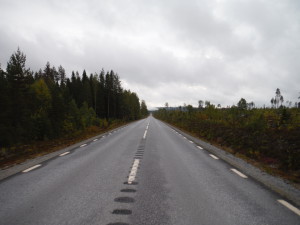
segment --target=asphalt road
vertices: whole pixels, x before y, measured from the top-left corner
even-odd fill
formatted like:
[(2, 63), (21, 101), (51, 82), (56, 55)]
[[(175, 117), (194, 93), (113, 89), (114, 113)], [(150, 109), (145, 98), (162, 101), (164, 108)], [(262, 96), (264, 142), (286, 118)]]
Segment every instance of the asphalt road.
[(6, 225), (27, 224), (55, 224), (59, 225), (68, 224), (72, 225), (83, 224), (113, 224), (118, 225), (133, 224), (137, 225), (148, 224), (192, 225), (201, 224), (244, 225), (242, 224), (279, 225), (300, 224), (300, 215), (298, 209), (293, 207), (279, 195), (269, 190), (262, 185), (226, 163), (156, 119), (151, 117), (131, 124), (108, 135), (88, 142), (84, 145), (28, 169), (0, 181), (0, 224)]

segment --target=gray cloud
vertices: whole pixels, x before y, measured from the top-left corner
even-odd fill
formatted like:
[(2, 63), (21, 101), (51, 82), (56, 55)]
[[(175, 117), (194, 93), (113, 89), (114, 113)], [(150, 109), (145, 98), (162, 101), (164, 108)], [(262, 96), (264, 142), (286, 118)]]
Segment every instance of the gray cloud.
[(129, 0), (119, 1), (106, 0), (102, 1), (92, 0), (88, 1), (30, 0), (26, 1), (8, 0), (0, 0), (1, 5), (0, 14), (0, 47), (1, 51), (0, 62), (4, 69), (10, 56), (18, 47), (27, 54), (27, 65), (34, 70), (44, 67), (47, 61), (56, 66), (63, 65), (68, 72), (85, 69), (89, 72), (99, 72), (102, 68), (116, 70), (122, 79), (124, 86), (138, 93), (141, 99), (145, 99), (150, 107), (160, 106), (167, 102), (172, 105), (192, 104), (196, 106), (198, 100), (210, 100), (213, 104), (233, 105), (242, 97), (259, 105), (268, 104), (276, 88), (280, 88), (286, 100), (297, 101), (300, 79), (300, 65), (297, 61), (300, 57), (300, 5), (298, 0), (281, 1), (277, 0), (218, 0), (160, 1), (156, 0), (146, 1)]

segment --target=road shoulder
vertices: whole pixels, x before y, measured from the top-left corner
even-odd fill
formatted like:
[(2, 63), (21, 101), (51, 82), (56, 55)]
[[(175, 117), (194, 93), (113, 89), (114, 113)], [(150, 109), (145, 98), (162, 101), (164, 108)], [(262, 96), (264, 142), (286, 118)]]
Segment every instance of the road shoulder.
[(74, 150), (75, 149), (88, 142), (92, 142), (93, 140), (116, 130), (128, 125), (129, 124), (122, 126), (121, 126), (95, 136), (77, 143), (70, 146), (48, 154), (34, 158), (28, 159), (23, 162), (19, 164), (14, 165), (8, 168), (2, 169), (0, 171), (0, 181), (1, 181), (22, 171), (33, 166), (41, 163), (56, 157), (65, 152)]
[(293, 186), (290, 182), (279, 177), (276, 177), (267, 173), (245, 161), (244, 160), (233, 155), (228, 152), (200, 139), (190, 135), (187, 133), (163, 121), (162, 122), (173, 129), (182, 134), (190, 140), (197, 144), (201, 146), (207, 151), (215, 155), (229, 164), (233, 166), (260, 183), (266, 187), (277, 193), (299, 206), (300, 206), (300, 190)]

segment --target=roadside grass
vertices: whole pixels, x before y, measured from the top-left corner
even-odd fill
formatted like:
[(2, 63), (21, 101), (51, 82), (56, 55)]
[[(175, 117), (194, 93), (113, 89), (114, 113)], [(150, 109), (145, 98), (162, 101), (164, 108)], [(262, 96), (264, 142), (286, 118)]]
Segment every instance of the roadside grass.
[(282, 170), (280, 167), (280, 163), (275, 160), (271, 158), (262, 158), (258, 157), (255, 159), (251, 158), (244, 154), (242, 154), (227, 146), (222, 145), (218, 143), (218, 140), (209, 140), (205, 139), (205, 137), (200, 136), (197, 134), (186, 130), (181, 127), (177, 126), (173, 124), (169, 124), (177, 128), (194, 137), (204, 141), (213, 145), (239, 158), (240, 158), (254, 166), (271, 175), (283, 178), (284, 180), (289, 181), (292, 185), (300, 190), (300, 170), (295, 171), (289, 170)]
[(100, 135), (118, 127), (128, 124), (124, 122), (116, 122), (118, 123), (113, 123), (106, 128), (101, 128), (97, 126), (92, 126), (87, 128), (83, 131), (80, 131), (71, 135), (56, 139), (52, 140), (38, 141), (25, 145), (17, 145), (10, 148), (0, 148), (0, 169), (5, 169), (17, 164), (19, 164), (27, 160), (31, 159), (51, 153), (62, 149), (95, 136)]

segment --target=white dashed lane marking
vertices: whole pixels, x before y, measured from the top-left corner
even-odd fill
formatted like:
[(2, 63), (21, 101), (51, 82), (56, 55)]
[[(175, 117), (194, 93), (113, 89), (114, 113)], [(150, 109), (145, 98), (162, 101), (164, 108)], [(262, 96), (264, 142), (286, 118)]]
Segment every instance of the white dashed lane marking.
[(189, 141), (191, 143), (195, 143), (193, 141)]
[(145, 139), (147, 134), (147, 130), (146, 129), (143, 137), (143, 139)]
[(37, 165), (31, 167), (21, 172), (25, 173), (35, 169), (41, 166), (41, 164), (37, 164)]
[(277, 201), (289, 209), (295, 213), (299, 216), (300, 216), (300, 210), (284, 200), (279, 200), (281, 199), (277, 200)]
[(71, 152), (65, 152), (61, 154), (58, 156), (63, 156), (69, 154)]
[(139, 161), (139, 159), (135, 159), (131, 170), (128, 178), (128, 184), (132, 184), (132, 183), (135, 179), (137, 172), (139, 164), (140, 159)]
[(243, 178), (248, 178), (248, 177), (239, 171), (233, 168), (229, 169), (238, 175)]
[(209, 154), (211, 157), (217, 160), (220, 159), (218, 157), (212, 154)]
[(79, 147), (83, 147), (87, 145), (88, 144), (83, 144)]
[(99, 139), (95, 139), (93, 140), (94, 142), (98, 140)]
[(197, 146), (197, 148), (202, 149), (204, 149), (200, 146)]

